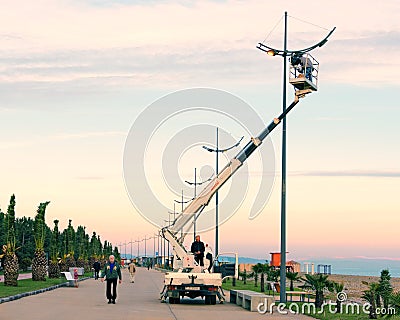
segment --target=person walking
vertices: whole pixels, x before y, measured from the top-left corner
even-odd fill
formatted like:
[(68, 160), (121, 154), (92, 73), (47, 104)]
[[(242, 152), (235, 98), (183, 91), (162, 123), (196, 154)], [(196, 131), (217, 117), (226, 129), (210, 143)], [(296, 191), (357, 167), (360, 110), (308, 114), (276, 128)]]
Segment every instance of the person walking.
[(101, 268), (100, 261), (99, 263), (98, 259), (96, 259), (93, 265), (93, 267), (95, 274), (95, 279), (96, 281), (99, 277), (99, 272)]
[[(114, 255), (110, 255), (108, 260), (104, 267), (101, 280), (103, 282), (105, 278), (106, 280), (106, 296), (108, 300), (108, 304), (115, 304), (115, 301), (117, 297), (117, 283), (119, 278), (119, 282), (121, 285), (122, 279), (121, 269), (119, 264), (115, 259)], [(112, 286), (112, 290), (111, 292), (111, 288)]]
[(133, 283), (134, 283), (135, 277), (135, 271), (136, 273), (135, 264), (133, 262), (132, 260), (128, 266), (130, 277), (130, 282)]
[(74, 284), (77, 289), (79, 285), (79, 283), (78, 285), (79, 277), (77, 268), (74, 268), (74, 275), (73, 273), (74, 277)]

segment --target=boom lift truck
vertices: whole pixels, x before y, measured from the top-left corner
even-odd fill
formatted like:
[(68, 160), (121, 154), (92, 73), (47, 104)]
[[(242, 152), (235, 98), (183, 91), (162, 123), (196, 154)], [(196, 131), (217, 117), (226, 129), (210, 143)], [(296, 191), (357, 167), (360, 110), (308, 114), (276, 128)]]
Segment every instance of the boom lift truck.
[[(173, 248), (174, 260), (174, 271), (165, 273), (164, 287), (161, 293), (161, 301), (166, 302), (167, 297), (170, 304), (180, 303), (180, 298), (186, 296), (191, 298), (204, 297), (206, 304), (216, 304), (216, 298), (218, 297), (220, 304), (224, 302), (222, 287), (223, 274), (219, 272), (209, 273), (207, 268), (199, 266), (194, 259), (194, 255), (186, 250), (183, 244), (184, 239), (188, 232), (182, 232), (185, 227), (189, 230), (195, 215), (200, 215), (218, 189), (220, 189), (261, 144), (266, 137), (273, 131), (286, 116), (298, 103), (299, 99), (312, 92), (317, 90), (318, 68), (319, 64), (314, 58), (310, 57), (313, 64), (313, 70), (312, 77), (306, 77), (299, 70), (295, 63), (290, 65), (289, 82), (294, 86), (295, 94), (293, 102), (256, 137), (252, 137), (245, 147), (218, 173), (202, 191), (183, 211), (170, 226), (165, 227), (161, 229), (161, 233), (165, 239), (169, 241)], [(233, 270), (237, 279), (237, 253), (236, 255), (236, 266)]]

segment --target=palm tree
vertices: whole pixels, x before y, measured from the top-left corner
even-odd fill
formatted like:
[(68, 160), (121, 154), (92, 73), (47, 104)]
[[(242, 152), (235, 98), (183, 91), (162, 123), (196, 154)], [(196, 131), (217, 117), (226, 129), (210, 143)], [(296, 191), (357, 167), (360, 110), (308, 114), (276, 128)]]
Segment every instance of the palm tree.
[(290, 279), (290, 291), (294, 291), (294, 281), (298, 281), (300, 278), (299, 274), (300, 273), (296, 272), (287, 271), (286, 276), (289, 281)]
[(252, 278), (254, 276), (253, 273), (247, 273), (246, 269), (245, 268), (243, 272), (239, 272), (239, 276), (242, 278), (243, 284), (247, 284), (247, 279)]
[(337, 313), (341, 313), (341, 304), (343, 301), (340, 296), (339, 294), (344, 291), (344, 285), (341, 281), (341, 283), (335, 282), (334, 281), (330, 283), (332, 284), (335, 294), (336, 292), (336, 311)]
[(68, 226), (66, 230), (66, 246), (67, 250), (66, 261), (66, 267), (68, 272), (70, 267), (71, 268), (76, 267), (76, 263), (74, 255), (75, 251), (75, 233), (74, 229), (72, 225), (72, 220), (69, 220), (69, 222)]
[(85, 242), (85, 228), (81, 226), (78, 226), (76, 233), (75, 238), (76, 239), (75, 246), (78, 252), (78, 258), (76, 261), (76, 266), (80, 268), (84, 268), (85, 266), (85, 257), (86, 253)]
[(315, 298), (315, 304), (316, 308), (321, 308), (322, 304), (324, 300), (324, 290), (329, 289), (327, 290), (332, 290), (332, 288), (329, 281), (328, 280), (328, 275), (318, 274), (310, 275), (312, 274), (306, 274), (304, 279), (305, 283), (309, 285), (315, 292), (316, 297)]
[(265, 292), (265, 274), (269, 274), (268, 273), (271, 267), (267, 264), (263, 264), (259, 263), (259, 268), (261, 276), (260, 283), (260, 290), (261, 292)]
[[(370, 283), (369, 285), (369, 289), (363, 291), (362, 299), (366, 301), (370, 304), (369, 311), (369, 319), (377, 319), (377, 316), (376, 311), (377, 307), (376, 303), (378, 294), (379, 287), (379, 283)], [(362, 283), (366, 284), (365, 282)]]
[(17, 249), (16, 246), (15, 223), (15, 207), (16, 203), (15, 199), (15, 195), (13, 194), (10, 199), (10, 201), (5, 218), (5, 231), (7, 232), (6, 239), (6, 243), (3, 247), (4, 263), (4, 286), (17, 286), (18, 284), (17, 280), (19, 273), (19, 268), (18, 259), (15, 253)]
[(268, 271), (267, 274), (267, 280), (270, 281), (277, 282), (279, 279), (280, 274), (280, 270), (279, 269), (275, 269), (271, 267)]
[(378, 292), (377, 291), (379, 303), (377, 300), (377, 307), (380, 307), (380, 298), (382, 299), (384, 308), (387, 309), (388, 307), (390, 296), (393, 292), (393, 288), (390, 282), (391, 278), (391, 276), (389, 270), (385, 269), (381, 271), (381, 275), (379, 281)]
[(49, 272), (49, 278), (59, 278), (60, 276), (59, 255), (59, 233), (58, 226), (59, 220), (54, 220), (54, 229), (52, 233), (51, 244), (49, 267), (48, 274)]
[(390, 295), (389, 302), (390, 305), (395, 308), (395, 315), (400, 314), (400, 292), (395, 292)]
[(258, 285), (258, 277), (260, 273), (261, 272), (260, 267), (261, 264), (259, 263), (254, 265), (253, 264), (252, 269), (254, 277), (254, 286), (257, 287)]
[(34, 227), (35, 249), (34, 257), (32, 261), (32, 281), (46, 281), (47, 267), (47, 262), (44, 250), (45, 232), (45, 212), (47, 205), (51, 202), (47, 201), (49, 202), (40, 203), (40, 204), (37, 210), (37, 214), (35, 217)]

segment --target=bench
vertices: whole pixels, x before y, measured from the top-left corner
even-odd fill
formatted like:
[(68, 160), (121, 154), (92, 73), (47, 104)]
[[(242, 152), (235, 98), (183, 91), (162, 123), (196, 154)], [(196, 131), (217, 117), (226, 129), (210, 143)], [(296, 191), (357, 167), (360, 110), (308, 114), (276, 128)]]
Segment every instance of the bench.
[(84, 268), (78, 267), (80, 268), (76, 267), (71, 267), (70, 266), (69, 271), (73, 276), (74, 272), (74, 269), (78, 269), (77, 270), (79, 276), (83, 276), (84, 274)]
[[(298, 295), (300, 296), (300, 300), (301, 302), (305, 302), (305, 297), (307, 294), (307, 299), (309, 303), (310, 299), (310, 293), (305, 291), (286, 291), (286, 301), (288, 297), (290, 294), (290, 302), (294, 301), (292, 300), (294, 295)], [(280, 293), (280, 284), (276, 282), (269, 283), (272, 284), (273, 293), (274, 292)]]
[(250, 290), (230, 290), (230, 302), (242, 307), (252, 312), (256, 312), (259, 304), (262, 303), (264, 308), (269, 308), (271, 304), (275, 303), (274, 297)]
[(245, 293), (243, 296), (243, 303), (242, 307), (252, 312), (256, 312), (258, 311), (258, 307), (261, 303), (262, 304), (264, 309), (269, 310), (270, 306), (275, 304), (275, 300), (274, 297), (267, 295), (255, 292), (250, 292), (252, 293)]
[(310, 297), (310, 293), (305, 291), (286, 291), (286, 300), (289, 295), (290, 295), (290, 302), (292, 302), (293, 295), (298, 295), (300, 296), (300, 300), (301, 302), (305, 302), (305, 297), (307, 294), (308, 301), (309, 303)]
[[(231, 288), (230, 293), (230, 303), (237, 304), (237, 299), (238, 293), (247, 292), (251, 290), (232, 290)], [(242, 303), (239, 304), (242, 305)]]
[(74, 279), (71, 273), (69, 272), (62, 272), (60, 273), (64, 274), (65, 277), (69, 284), (69, 286), (74, 286)]
[(244, 307), (244, 298), (246, 294), (257, 293), (251, 290), (239, 290), (237, 293), (236, 304), (240, 306)]

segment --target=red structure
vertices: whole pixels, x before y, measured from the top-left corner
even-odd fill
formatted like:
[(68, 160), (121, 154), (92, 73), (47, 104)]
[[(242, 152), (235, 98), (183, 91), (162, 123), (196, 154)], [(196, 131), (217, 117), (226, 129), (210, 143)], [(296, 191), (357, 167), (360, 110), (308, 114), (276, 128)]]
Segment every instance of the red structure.
[(275, 267), (280, 267), (281, 253), (279, 252), (271, 252), (271, 257), (270, 266)]
[[(281, 253), (279, 252), (273, 252), (269, 253), (271, 254), (270, 266), (274, 267), (275, 269), (279, 269), (280, 267), (281, 257)], [(293, 261), (288, 261), (286, 264), (286, 269), (293, 272), (296, 268), (300, 269), (300, 265), (295, 268), (295, 264), (299, 264), (298, 263), (292, 260)], [(288, 253), (287, 251), (286, 253)]]

